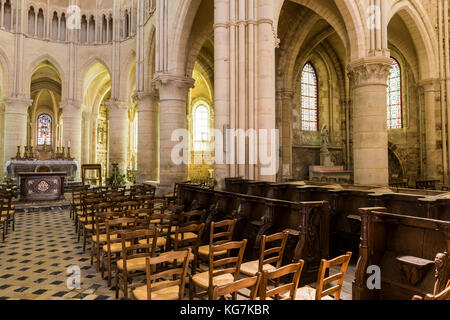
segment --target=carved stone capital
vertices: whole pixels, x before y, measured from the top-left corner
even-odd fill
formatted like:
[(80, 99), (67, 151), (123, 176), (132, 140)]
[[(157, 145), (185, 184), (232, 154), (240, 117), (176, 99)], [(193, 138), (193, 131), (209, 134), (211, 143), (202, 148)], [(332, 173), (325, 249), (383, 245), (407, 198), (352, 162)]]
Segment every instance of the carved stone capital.
[(438, 79), (426, 79), (421, 81), (417, 84), (418, 86), (418, 88), (421, 93), (428, 92), (435, 92), (440, 91), (440, 80)]
[(381, 58), (364, 59), (358, 60), (350, 64), (348, 68), (348, 75), (351, 81), (354, 88), (371, 85), (387, 85), (387, 80), (390, 73), (392, 62), (391, 58)]
[(9, 114), (26, 114), (29, 106), (33, 105), (33, 100), (25, 98), (5, 98), (3, 101), (6, 107), (5, 111)]
[(294, 95), (294, 91), (290, 89), (278, 89), (276, 93), (277, 98), (281, 100), (286, 100), (293, 99)]
[(185, 97), (189, 89), (194, 87), (195, 80), (191, 77), (184, 77), (176, 76), (165, 74), (160, 74), (155, 77), (152, 82), (153, 88), (158, 91), (160, 100), (183, 98)]
[(138, 104), (138, 112), (152, 112), (156, 111), (155, 104), (155, 103), (158, 99), (158, 96), (156, 91), (151, 91), (153, 92), (136, 92), (133, 96), (132, 98), (134, 102)]
[(60, 103), (60, 107), (63, 111), (63, 117), (66, 116), (80, 116), (81, 118), (82, 112), (82, 105), (80, 102), (73, 100), (65, 100)]
[(109, 110), (113, 112), (116, 111), (126, 111), (129, 109), (129, 105), (128, 103), (124, 101), (116, 100), (111, 99), (106, 102), (105, 105)]

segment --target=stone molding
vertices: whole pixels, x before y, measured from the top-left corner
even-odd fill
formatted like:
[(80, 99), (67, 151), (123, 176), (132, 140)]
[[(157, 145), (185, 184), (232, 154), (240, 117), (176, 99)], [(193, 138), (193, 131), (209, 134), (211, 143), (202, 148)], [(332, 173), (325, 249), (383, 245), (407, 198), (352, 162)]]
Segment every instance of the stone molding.
[(390, 73), (392, 62), (391, 58), (382, 57), (384, 58), (380, 58), (362, 59), (357, 61), (350, 64), (348, 68), (348, 75), (351, 82), (354, 88), (373, 85), (383, 85), (387, 86), (387, 80)]

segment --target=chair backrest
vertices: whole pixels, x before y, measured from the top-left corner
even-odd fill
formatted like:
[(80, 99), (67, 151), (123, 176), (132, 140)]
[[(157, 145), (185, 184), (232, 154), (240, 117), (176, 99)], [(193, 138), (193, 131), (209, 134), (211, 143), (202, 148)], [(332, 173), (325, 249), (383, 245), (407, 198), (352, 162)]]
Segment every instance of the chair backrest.
[(139, 217), (146, 218), (152, 215), (153, 211), (153, 209), (143, 208), (140, 208), (138, 209), (127, 210), (124, 214), (128, 217)]
[(98, 211), (94, 213), (94, 217), (92, 221), (93, 231), (96, 238), (97, 243), (100, 243), (100, 236), (105, 233), (107, 232), (106, 229), (106, 222), (109, 221), (122, 218), (123, 214), (120, 212), (106, 212)]
[[(242, 264), (243, 257), (247, 243), (247, 239), (240, 241), (230, 242), (222, 244), (216, 245), (210, 245), (209, 256), (209, 287), (211, 291), (211, 295), (212, 297), (213, 283), (213, 278), (225, 274), (233, 274), (234, 278), (234, 281), (237, 281), (239, 277), (241, 264)], [(226, 252), (227, 254), (226, 258), (221, 258), (217, 254), (217, 252)], [(236, 254), (233, 255), (233, 251), (235, 251), (238, 250)]]
[[(154, 258), (147, 258), (146, 261), (147, 289), (147, 299), (152, 301), (152, 293), (154, 293), (169, 287), (179, 286), (179, 291), (178, 300), (182, 300), (184, 296), (185, 283), (191, 250), (187, 249), (188, 250), (164, 253)], [(182, 266), (178, 268), (168, 269), (164, 268), (164, 271), (152, 275), (152, 266), (162, 264), (174, 262), (172, 261), (183, 261)], [(176, 277), (178, 280), (166, 280), (171, 277)], [(157, 280), (163, 280), (159, 286)]]
[(261, 279), (261, 274), (257, 272), (257, 275), (253, 277), (247, 278), (242, 279), (226, 285), (218, 287), (219, 286), (215, 286), (213, 292), (213, 300), (217, 300), (221, 297), (224, 297), (231, 294), (233, 300), (237, 300), (237, 296), (236, 293), (241, 290), (246, 289), (250, 290), (249, 300), (256, 300)]
[(105, 223), (106, 236), (108, 252), (111, 252), (111, 245), (117, 243), (122, 243), (121, 234), (127, 231), (134, 231), (136, 227), (136, 220), (138, 219), (132, 218), (117, 218), (119, 219), (107, 220), (106, 219)]
[(218, 222), (211, 222), (209, 244), (220, 245), (232, 241), (235, 228), (237, 220), (226, 220)]
[[(297, 290), (299, 281), (304, 264), (304, 260), (299, 260), (297, 263), (291, 264), (277, 269), (272, 271), (263, 271), (262, 276), (260, 294), (260, 300), (267, 300), (267, 298), (272, 298), (276, 300), (295, 300)], [(292, 275), (292, 281), (289, 283), (280, 285), (279, 279), (282, 277)], [(268, 285), (269, 280), (274, 281), (276, 285), (272, 288), (269, 288)], [(279, 295), (282, 293), (289, 291), (289, 296), (285, 296)]]
[[(324, 297), (328, 296), (334, 293), (334, 300), (339, 300), (346, 272), (351, 259), (352, 253), (347, 251), (347, 254), (328, 261), (323, 259), (321, 262), (319, 272), (316, 291), (316, 300), (320, 300)], [(340, 266), (340, 270), (339, 273), (330, 276), (326, 278), (325, 277), (327, 270), (334, 267), (337, 267)], [(330, 284), (337, 281), (337, 284), (329, 288), (324, 290), (325, 286)]]
[[(281, 267), (284, 253), (288, 237), (288, 232), (283, 232), (268, 236), (264, 235), (261, 241), (259, 263), (259, 272), (263, 272), (263, 266), (267, 264), (276, 264), (277, 269)], [(273, 244), (277, 242), (280, 242), (279, 246)]]
[[(155, 255), (158, 232), (157, 228), (153, 228), (145, 229), (140, 230), (128, 231), (121, 233), (122, 245), (122, 253), (124, 273), (127, 269), (127, 260), (145, 257), (152, 257)], [(144, 239), (147, 241), (139, 241)]]
[(168, 201), (165, 199), (152, 199), (154, 200), (150, 200), (145, 203), (149, 208), (160, 208), (164, 211), (166, 209), (168, 205)]
[[(205, 225), (203, 224), (193, 224), (185, 227), (177, 228), (174, 234), (175, 235), (174, 246), (174, 251), (179, 251), (184, 250), (190, 248), (196, 254), (201, 243), (203, 232)], [(195, 237), (184, 237), (188, 233), (195, 234)]]
[(85, 187), (73, 187), (72, 190), (72, 204), (74, 204), (76, 200), (81, 201), (82, 194), (85, 190)]

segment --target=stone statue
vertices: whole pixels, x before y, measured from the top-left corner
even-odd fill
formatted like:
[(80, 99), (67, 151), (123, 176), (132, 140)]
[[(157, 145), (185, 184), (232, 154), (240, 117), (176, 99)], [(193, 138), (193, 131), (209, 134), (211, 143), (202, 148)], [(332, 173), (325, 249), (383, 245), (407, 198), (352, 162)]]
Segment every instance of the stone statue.
[(323, 125), (322, 129), (321, 130), (321, 144), (322, 150), (328, 150), (330, 144), (329, 139), (329, 133), (326, 125)]
[(334, 166), (334, 164), (331, 158), (331, 154), (329, 150), (330, 143), (329, 138), (329, 133), (326, 125), (323, 125), (322, 129), (321, 130), (321, 153), (320, 151), (321, 166), (325, 166), (329, 167)]

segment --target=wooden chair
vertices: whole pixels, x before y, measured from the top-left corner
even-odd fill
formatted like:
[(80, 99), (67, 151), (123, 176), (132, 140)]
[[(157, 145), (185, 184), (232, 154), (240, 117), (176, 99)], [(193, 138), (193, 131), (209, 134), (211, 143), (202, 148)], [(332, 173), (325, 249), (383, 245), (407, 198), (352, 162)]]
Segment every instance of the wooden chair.
[(192, 262), (191, 273), (193, 276), (196, 272), (196, 269), (198, 257), (198, 250), (201, 243), (202, 238), (205, 224), (192, 224), (185, 227), (177, 228), (174, 234), (171, 235), (171, 237), (174, 242), (174, 251), (181, 251), (185, 250), (190, 249), (191, 253), (189, 257), (189, 262)]
[[(339, 300), (346, 272), (351, 259), (352, 253), (347, 251), (347, 254), (328, 261), (323, 259), (321, 261), (316, 288), (317, 289), (307, 286), (299, 289), (299, 299), (302, 300)], [(340, 272), (325, 278), (326, 273), (330, 268), (340, 266)], [(324, 287), (336, 281), (337, 281), (337, 284), (327, 289)], [(334, 293), (334, 299), (330, 295)]]
[(13, 232), (15, 231), (15, 206), (13, 203), (13, 197), (12, 193), (6, 190), (1, 190), (0, 195), (0, 200), (2, 200), (2, 204), (0, 216), (2, 216), (6, 217), (5, 223), (6, 225), (6, 235), (8, 232), (10, 226)]
[[(172, 228), (170, 238), (171, 242), (174, 242), (176, 236), (175, 233), (177, 229), (193, 225), (199, 225), (204, 224), (205, 216), (207, 211), (193, 211), (189, 212), (184, 212), (180, 214), (178, 220), (177, 225), (173, 225)], [(186, 232), (179, 235), (183, 235), (183, 239), (187, 239), (191, 238), (196, 239), (197, 235), (191, 232)]]
[(169, 205), (173, 203), (174, 205), (176, 202), (176, 201), (178, 194), (178, 183), (175, 183), (173, 193), (166, 194), (162, 197), (165, 199), (166, 199)]
[[(156, 240), (158, 236), (158, 232), (157, 228), (149, 228), (151, 229), (144, 230), (128, 231), (121, 234), (122, 244), (122, 258), (116, 262), (116, 278), (115, 287), (117, 300), (119, 296), (119, 290), (123, 291), (125, 299), (128, 299), (128, 282), (132, 282), (133, 278), (146, 273), (146, 258), (155, 256)], [(145, 242), (140, 241), (145, 239)]]
[(5, 200), (0, 198), (0, 228), (2, 231), (2, 241), (5, 241), (8, 229), (8, 220), (9, 222), (8, 212), (5, 207)]
[(72, 188), (72, 200), (70, 210), (70, 218), (74, 219), (75, 221), (76, 217), (77, 212), (82, 210), (82, 202), (81, 204), (82, 193), (86, 190), (85, 187), (76, 187)]
[[(241, 273), (247, 276), (255, 276), (258, 272), (261, 273), (264, 271), (272, 271), (281, 268), (284, 253), (288, 237), (288, 232), (282, 232), (284, 233), (279, 233), (268, 236), (264, 235), (261, 240), (260, 251), (260, 255), (259, 260), (252, 261), (241, 264)], [(270, 246), (276, 242), (280, 242), (280, 246)]]
[[(160, 256), (153, 258), (146, 258), (146, 275), (147, 281), (145, 286), (139, 287), (132, 291), (132, 298), (138, 300), (182, 300), (184, 296), (185, 282), (187, 271), (189, 258), (191, 254), (190, 248), (184, 251), (178, 251), (161, 254)], [(154, 274), (152, 274), (152, 267), (172, 262), (170, 261), (182, 261), (181, 267), (177, 268), (177, 267)], [(166, 280), (170, 277), (174, 277), (174, 280)]]
[[(158, 230), (158, 234), (156, 248), (160, 248), (162, 252), (165, 251), (169, 251), (171, 247), (171, 238), (173, 227), (177, 225), (178, 219), (177, 215), (157, 213), (154, 213), (147, 218), (150, 225), (156, 226)], [(155, 209), (151, 209), (152, 211)]]
[[(214, 286), (223, 286), (234, 282), (239, 279), (241, 265), (245, 249), (247, 242), (247, 238), (242, 241), (236, 242), (230, 242), (218, 245), (211, 245), (209, 259), (209, 270), (205, 272), (189, 276), (189, 289), (190, 301), (195, 297), (203, 299), (206, 294), (210, 300), (213, 298), (213, 292)], [(217, 259), (217, 252), (224, 252), (228, 256), (225, 258)], [(203, 291), (196, 292), (197, 286)], [(237, 255), (232, 255), (233, 251), (238, 251)]]
[(450, 279), (447, 284), (446, 289), (441, 292), (437, 294), (427, 294), (424, 298), (420, 296), (416, 295), (411, 299), (414, 300), (437, 300), (439, 301), (448, 300), (446, 301), (450, 300)]
[(83, 209), (78, 219), (78, 240), (80, 240), (81, 232), (83, 235), (83, 253), (86, 249), (86, 245), (87, 239), (89, 235), (93, 235), (94, 226), (95, 220), (94, 222), (95, 206), (101, 203), (105, 200), (103, 198), (89, 197), (84, 197), (82, 201), (83, 205)]
[(229, 284), (218, 287), (219, 286), (215, 286), (213, 292), (213, 300), (219, 300), (220, 297), (223, 297), (226, 301), (226, 296), (232, 294), (232, 300), (237, 300), (237, 294), (240, 290), (247, 289), (251, 290), (249, 296), (250, 300), (256, 300), (261, 279), (261, 274), (257, 272), (257, 275), (253, 277), (243, 279), (233, 282)]
[[(304, 264), (304, 260), (299, 260), (299, 262), (273, 270), (268, 270), (263, 272), (262, 277), (260, 295), (260, 300), (274, 299), (275, 300), (295, 300), (299, 281)], [(280, 278), (288, 275), (292, 275), (292, 282), (279, 286), (280, 281), (279, 280)], [(273, 287), (269, 287), (268, 284), (269, 280), (277, 284)], [(284, 293), (288, 292), (288, 295), (284, 294)]]
[(106, 221), (115, 219), (123, 216), (123, 212), (115, 212), (111, 210), (111, 205), (108, 203), (102, 203), (95, 206), (95, 210), (93, 223), (85, 226), (92, 234), (91, 245), (91, 265), (93, 265), (94, 257), (96, 258), (96, 269), (98, 273), (100, 271), (101, 249), (103, 245), (107, 242), (106, 227)]
[[(209, 250), (211, 245), (218, 245), (233, 241), (233, 236), (237, 220), (226, 220), (218, 222), (211, 222), (210, 226), (209, 241), (209, 245), (199, 246), (199, 258), (204, 260), (209, 261)], [(220, 255), (225, 252), (217, 252), (216, 255)]]
[(2, 241), (6, 241), (5, 240), (7, 233), (8, 235), (9, 225), (11, 221), (10, 210), (8, 205), (8, 201), (9, 200), (4, 197), (0, 196), (0, 226), (2, 230)]
[[(104, 278), (105, 266), (105, 259), (107, 264), (107, 271), (108, 287), (112, 286), (111, 285), (112, 273), (112, 264), (113, 260), (116, 262), (122, 253), (122, 240), (120, 236), (124, 232), (129, 231), (133, 231), (135, 228), (137, 219), (133, 218), (117, 218), (119, 219), (107, 220), (105, 222), (106, 240), (106, 244), (102, 248), (102, 252), (103, 254), (101, 271), (102, 273), (102, 278)], [(131, 245), (131, 243), (127, 241), (126, 245)]]

